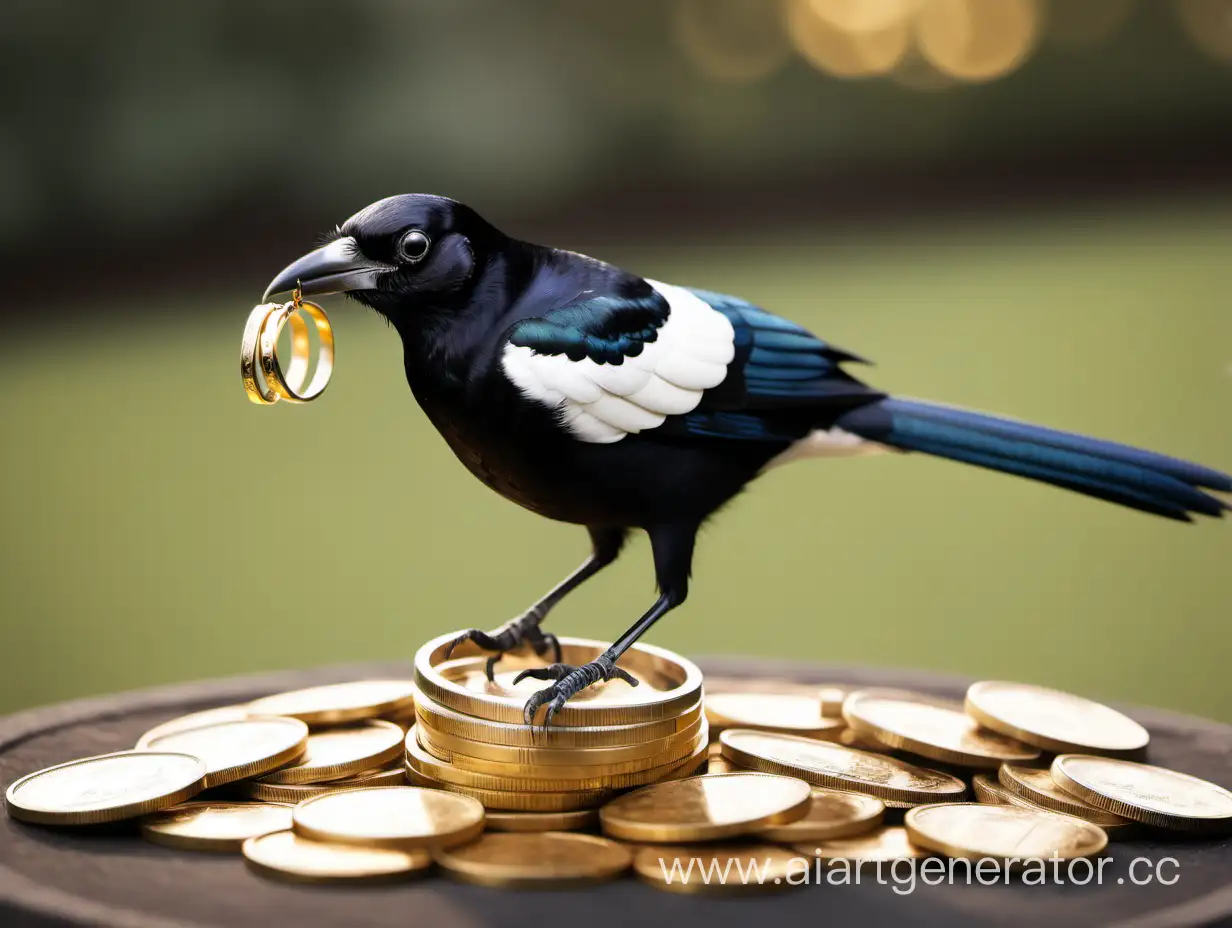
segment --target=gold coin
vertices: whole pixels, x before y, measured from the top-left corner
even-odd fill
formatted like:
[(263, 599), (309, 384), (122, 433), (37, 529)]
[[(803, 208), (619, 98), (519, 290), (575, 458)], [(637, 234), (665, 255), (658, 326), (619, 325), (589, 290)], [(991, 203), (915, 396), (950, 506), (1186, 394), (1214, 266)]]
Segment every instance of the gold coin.
[(598, 807), (615, 795), (616, 791), (610, 789), (569, 792), (518, 792), (486, 789), (450, 784), (422, 775), (408, 765), (405, 770), (408, 781), (414, 785), (455, 793), (476, 799), (487, 809), (511, 811), (566, 812)]
[[(559, 728), (609, 726), (674, 719), (701, 702), (702, 672), (691, 662), (667, 650), (638, 642), (620, 657), (619, 666), (640, 681), (635, 688), (617, 679), (585, 688), (554, 716), (552, 725)], [(468, 640), (457, 646), (448, 662), (444, 654), (459, 633), (447, 634), (428, 642), (415, 654), (415, 682), (426, 697), (447, 709), (490, 721), (522, 725), (524, 706), (530, 695), (548, 685), (545, 681), (530, 678), (515, 686), (512, 681), (521, 670), (545, 666), (545, 661), (526, 648), (501, 655), (501, 670), (493, 684), (488, 682), (483, 671), (488, 655)], [(597, 658), (607, 649), (603, 643), (586, 639), (560, 638), (563, 662), (579, 666)]]
[(348, 789), (399, 786), (408, 785), (405, 770), (400, 766), (392, 770), (378, 770), (317, 784), (270, 784), (257, 780), (246, 781), (236, 784), (231, 788), (240, 796), (254, 800), (295, 805), (307, 799), (327, 793)]
[(761, 773), (734, 773), (723, 775), (694, 777), (647, 786), (616, 798), (600, 810), (600, 822), (604, 833), (623, 840), (652, 843), (677, 843), (714, 840), (753, 833), (767, 826), (785, 824), (803, 817), (811, 808), (811, 788), (801, 780)]
[(722, 756), (712, 756), (708, 758), (707, 774), (720, 774), (738, 772), (747, 769), (732, 763)]
[(1078, 696), (1047, 688), (1001, 681), (983, 681), (971, 685), (966, 695), (965, 710), (969, 715), (988, 728), (1050, 752), (1096, 754), (1133, 759), (1143, 756), (1150, 736), (1141, 725), (1116, 710)]
[(291, 828), (292, 808), (284, 804), (202, 801), (184, 803), (145, 817), (141, 823), (142, 836), (153, 843), (180, 849), (211, 851), (239, 851), (244, 841), (249, 838)]
[[(452, 757), (459, 755), (483, 764), (520, 765), (532, 768), (637, 764), (656, 766), (663, 762), (660, 758), (689, 751), (705, 719), (698, 718), (694, 723), (667, 737), (624, 746), (584, 748), (549, 748), (487, 743), (442, 732), (422, 719), (416, 723), (421, 744), (438, 758)], [(463, 761), (458, 765), (479, 771)]]
[(415, 693), (413, 680), (365, 680), (360, 681), (319, 686), (272, 695), (255, 700), (247, 705), (249, 714), (286, 716), (300, 719), (310, 725), (330, 725), (404, 714), (413, 706)]
[(342, 727), (319, 731), (308, 736), (306, 749), (296, 763), (260, 777), (261, 783), (282, 785), (289, 784), (319, 783), (351, 776), (381, 765), (399, 755), (404, 737), (401, 729), (392, 723), (379, 720), (370, 720)]
[(875, 797), (829, 789), (813, 788), (811, 806), (804, 817), (788, 824), (772, 826), (758, 831), (757, 836), (765, 840), (788, 844), (857, 835), (877, 828), (882, 822), (886, 808), (885, 804)]
[(705, 715), (713, 728), (747, 728), (803, 735), (832, 741), (845, 726), (841, 720), (823, 718), (819, 699), (815, 690), (805, 694), (764, 692), (708, 693), (704, 701)]
[(433, 863), (430, 852), (424, 849), (392, 850), (313, 841), (302, 838), (290, 831), (282, 831), (248, 839), (242, 846), (245, 861), (249, 867), (263, 875), (295, 882), (376, 882), (407, 878), (425, 873)]
[(140, 737), (135, 745), (137, 749), (148, 748), (150, 740), (175, 732), (219, 722), (240, 721), (250, 717), (245, 705), (232, 705), (203, 710), (175, 718), (151, 728)]
[(519, 832), (568, 831), (588, 829), (598, 825), (598, 809), (586, 809), (569, 812), (515, 812), (487, 810), (485, 820), (485, 828), (490, 831)]
[(1152, 826), (1208, 834), (1232, 833), (1232, 792), (1209, 781), (1160, 767), (1121, 760), (1091, 756), (1067, 754), (1056, 757), (1051, 766), (1051, 776), (1059, 787), (1104, 811)]
[(911, 843), (905, 828), (898, 826), (883, 826), (861, 835), (795, 844), (793, 848), (796, 852), (834, 863), (845, 861), (857, 863), (887, 863), (902, 859), (919, 859), (932, 856), (930, 852)]
[(463, 714), (438, 704), (421, 693), (416, 701), (417, 720), (429, 729), (471, 740), (509, 746), (551, 748), (587, 748), (631, 745), (670, 737), (691, 726), (702, 715), (700, 702), (678, 717), (626, 725), (547, 727), (491, 721)]
[(1074, 817), (1044, 810), (1008, 805), (969, 803), (943, 803), (910, 809), (906, 814), (904, 822), (910, 841), (917, 846), (949, 856), (974, 860), (989, 858), (1004, 860), (1008, 863), (1033, 858), (1066, 860), (1098, 854), (1107, 845), (1107, 836), (1098, 826)]
[(736, 844), (737, 845), (655, 846), (639, 848), (633, 859), (634, 871), (641, 880), (659, 889), (686, 894), (713, 893), (749, 893), (785, 889), (804, 882), (808, 874), (808, 864), (786, 849), (772, 845)]
[(981, 773), (974, 776), (972, 780), (973, 792), (978, 802), (988, 804), (1014, 805), (1029, 808), (1040, 808), (1040, 806), (1012, 793), (986, 774)]
[(171, 732), (148, 740), (144, 749), (188, 754), (204, 760), (207, 768), (206, 787), (210, 788), (272, 772), (300, 758), (304, 753), (309, 736), (307, 724), (293, 718), (253, 716), (240, 721), (223, 721)]
[(1003, 765), (998, 772), (999, 785), (1009, 794), (1038, 806), (1078, 817), (1091, 822), (1103, 828), (1111, 840), (1126, 836), (1135, 829), (1135, 823), (1129, 819), (1104, 811), (1058, 787), (1049, 770), (1008, 765)]
[(1039, 756), (1040, 750), (981, 727), (957, 705), (916, 694), (890, 690), (858, 690), (849, 696), (843, 707), (844, 718), (854, 731), (867, 738), (873, 738), (894, 749), (905, 750), (937, 761), (964, 766), (994, 769), (1004, 762), (1031, 761)]
[(206, 764), (195, 756), (170, 752), (124, 751), (71, 761), (24, 776), (11, 784), (6, 793), (6, 807), (13, 818), (32, 823), (52, 825), (91, 825), (123, 820), (166, 808), (191, 798), (205, 788)]
[(610, 881), (629, 868), (632, 862), (632, 853), (620, 844), (597, 836), (560, 832), (534, 833), (488, 833), (466, 846), (435, 849), (434, 858), (445, 872), (463, 882), (495, 887), (537, 889), (582, 887)]
[(652, 782), (661, 783), (692, 777), (706, 773), (708, 758), (708, 747), (703, 740), (691, 755), (669, 767)]
[(353, 789), (330, 793), (306, 800), (295, 807), (292, 829), (297, 835), (311, 840), (404, 850), (421, 847), (449, 847), (473, 840), (484, 829), (484, 809), (479, 802), (469, 797), (410, 786)]
[(720, 734), (724, 757), (737, 764), (763, 771), (799, 777), (814, 785), (872, 795), (890, 803), (927, 803), (963, 799), (966, 795), (966, 784), (961, 780), (948, 774), (919, 767), (887, 756), (856, 750), (827, 742), (787, 735), (736, 729), (731, 729)]
[[(654, 782), (673, 769), (683, 758), (676, 758), (660, 766), (627, 773), (592, 772), (578, 776), (544, 776), (562, 771), (573, 771), (587, 768), (537, 768), (508, 765), (504, 774), (493, 774), (476, 772), (438, 758), (427, 752), (419, 742), (417, 730), (413, 728), (406, 738), (406, 762), (409, 767), (428, 777), (456, 785), (498, 790), (541, 792), (562, 792), (593, 789), (622, 789)], [(706, 744), (707, 733), (704, 726), (692, 744), (693, 751)]]

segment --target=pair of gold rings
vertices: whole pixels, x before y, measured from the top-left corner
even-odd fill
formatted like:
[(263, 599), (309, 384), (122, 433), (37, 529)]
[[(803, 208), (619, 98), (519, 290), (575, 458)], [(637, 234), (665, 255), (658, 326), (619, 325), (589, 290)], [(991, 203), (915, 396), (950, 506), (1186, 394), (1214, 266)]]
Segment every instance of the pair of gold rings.
[[(331, 325), (323, 309), (315, 303), (304, 301), (297, 289), (291, 301), (282, 304), (272, 303), (258, 305), (252, 310), (244, 330), (241, 348), (241, 374), (246, 393), (251, 402), (260, 405), (271, 405), (280, 399), (295, 403), (305, 403), (317, 398), (325, 389), (331, 377), (334, 360), (334, 339)], [(278, 355), (278, 339), (284, 327), (289, 324), (291, 329), (291, 361), (284, 371)], [(320, 342), (320, 352), (313, 378), (308, 382), (311, 349), (308, 321), (315, 326)]]

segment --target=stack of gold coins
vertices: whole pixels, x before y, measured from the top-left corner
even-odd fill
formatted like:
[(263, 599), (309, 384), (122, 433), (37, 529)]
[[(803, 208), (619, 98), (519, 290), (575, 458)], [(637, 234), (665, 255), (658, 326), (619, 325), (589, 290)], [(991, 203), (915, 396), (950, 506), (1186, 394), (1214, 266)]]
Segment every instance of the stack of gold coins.
[[(405, 739), (405, 765), (410, 782), (475, 797), (487, 808), (489, 827), (508, 830), (567, 829), (594, 823), (596, 809), (622, 791), (695, 771), (706, 763), (710, 730), (702, 711), (702, 674), (694, 664), (664, 649), (638, 644), (623, 655), (619, 664), (639, 683), (635, 685), (616, 679), (587, 688), (556, 713), (549, 727), (542, 724), (543, 710), (532, 726), (522, 720), (526, 699), (549, 683), (532, 677), (515, 682), (521, 671), (545, 666), (545, 661), (528, 650), (506, 653), (495, 666), (492, 679), (487, 676), (488, 655), (465, 642), (450, 652), (456, 633), (427, 642), (415, 657), (416, 723)], [(605, 650), (600, 642), (561, 638), (562, 661), (577, 666), (595, 659)]]

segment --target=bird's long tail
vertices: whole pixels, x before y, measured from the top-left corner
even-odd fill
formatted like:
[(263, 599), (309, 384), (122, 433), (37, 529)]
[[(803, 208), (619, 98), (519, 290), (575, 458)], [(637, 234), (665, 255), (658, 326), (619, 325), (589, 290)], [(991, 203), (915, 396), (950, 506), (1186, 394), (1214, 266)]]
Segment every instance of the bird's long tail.
[(1191, 513), (1220, 517), (1229, 506), (1203, 489), (1232, 493), (1232, 476), (1192, 463), (1124, 445), (957, 408), (908, 399), (889, 398), (848, 412), (835, 423), (859, 437), (902, 450), (916, 451), (1037, 480), (1175, 520), (1191, 521)]

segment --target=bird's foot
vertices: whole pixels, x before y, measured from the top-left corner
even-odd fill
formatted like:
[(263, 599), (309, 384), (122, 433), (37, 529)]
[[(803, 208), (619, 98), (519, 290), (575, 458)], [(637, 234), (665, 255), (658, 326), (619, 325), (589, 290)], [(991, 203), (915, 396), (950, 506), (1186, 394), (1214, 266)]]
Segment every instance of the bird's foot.
[(552, 686), (536, 692), (527, 701), (524, 708), (524, 722), (533, 727), (534, 718), (540, 707), (546, 705), (544, 727), (549, 726), (554, 716), (571, 697), (592, 684), (607, 681), (614, 677), (636, 687), (640, 682), (614, 663), (613, 659), (604, 654), (595, 660), (578, 667), (557, 662), (546, 667), (523, 670), (514, 680), (515, 684), (525, 678), (531, 678), (555, 681)]
[(507, 623), (499, 629), (490, 633), (477, 629), (470, 629), (453, 640), (446, 649), (445, 658), (449, 658), (456, 647), (469, 640), (483, 650), (497, 652), (487, 659), (485, 670), (488, 681), (494, 680), (494, 668), (504, 653), (515, 649), (524, 643), (529, 644), (537, 656), (543, 657), (551, 650), (555, 662), (560, 663), (562, 655), (560, 643), (555, 634), (542, 632), (540, 625), (545, 613), (533, 607), (523, 615)]

